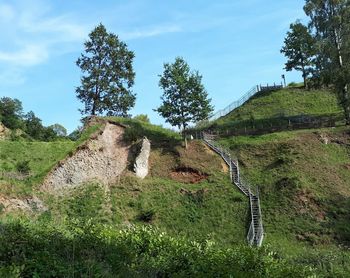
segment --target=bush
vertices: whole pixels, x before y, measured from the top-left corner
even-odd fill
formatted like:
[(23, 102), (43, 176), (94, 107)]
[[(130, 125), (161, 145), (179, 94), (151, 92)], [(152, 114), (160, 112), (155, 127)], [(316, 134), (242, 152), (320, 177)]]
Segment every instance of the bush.
[(145, 114), (142, 114), (138, 115), (134, 116), (134, 117), (133, 119), (148, 123), (150, 123), (150, 121), (148, 117), (149, 116)]
[(21, 221), (2, 223), (0, 237), (0, 273), (11, 273), (18, 274), (17, 277), (70, 277), (74, 276), (86, 277), (207, 277), (310, 277), (313, 271), (297, 265), (290, 265), (285, 261), (277, 257), (271, 250), (264, 248), (257, 249), (246, 246), (224, 249), (220, 249), (211, 241), (198, 242), (190, 241), (180, 237), (172, 237), (155, 229), (148, 227), (134, 227), (123, 230), (116, 230), (115, 227), (99, 226), (94, 225), (92, 221), (76, 222), (72, 221), (69, 225), (57, 227), (57, 223), (34, 222)]
[(150, 222), (154, 219), (155, 215), (155, 210), (151, 208), (152, 209), (145, 209), (140, 212), (137, 218), (139, 220), (145, 222)]
[(16, 163), (16, 169), (19, 173), (24, 174), (28, 174), (30, 171), (31, 170), (29, 165), (29, 161), (27, 160), (23, 161), (21, 161)]

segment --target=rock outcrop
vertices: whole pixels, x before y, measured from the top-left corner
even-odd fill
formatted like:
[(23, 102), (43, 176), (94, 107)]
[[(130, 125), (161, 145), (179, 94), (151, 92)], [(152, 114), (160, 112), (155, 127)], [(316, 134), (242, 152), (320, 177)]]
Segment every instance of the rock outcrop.
[(47, 208), (42, 201), (38, 198), (34, 196), (35, 197), (30, 197), (22, 199), (17, 198), (13, 198), (5, 196), (0, 196), (0, 203), (2, 206), (2, 211), (7, 212), (13, 211), (20, 210), (28, 212), (36, 212), (41, 211), (39, 212), (45, 211), (48, 209)]
[(7, 138), (10, 132), (11, 131), (7, 128), (0, 122), (0, 140)]
[(128, 163), (129, 147), (122, 141), (125, 128), (117, 124), (111, 123), (106, 123), (102, 132), (96, 137), (91, 139), (84, 145), (79, 148), (74, 154), (58, 164), (49, 174), (46, 178), (42, 186), (42, 190), (53, 191), (59, 191), (65, 188), (72, 188), (90, 181), (97, 181), (104, 184), (109, 184), (115, 182), (118, 176), (126, 169)]
[(134, 171), (137, 177), (141, 178), (142, 179), (146, 177), (148, 173), (148, 171), (149, 163), (148, 163), (151, 147), (150, 141), (145, 137), (144, 137), (139, 155), (137, 157), (134, 166)]

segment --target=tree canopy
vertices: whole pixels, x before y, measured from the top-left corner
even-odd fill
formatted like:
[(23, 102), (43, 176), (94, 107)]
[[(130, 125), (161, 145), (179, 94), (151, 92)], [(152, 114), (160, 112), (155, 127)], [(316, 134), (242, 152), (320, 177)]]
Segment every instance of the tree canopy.
[(21, 128), (23, 127), (23, 123), (22, 119), (23, 113), (22, 102), (17, 99), (12, 99), (8, 97), (2, 97), (0, 100), (0, 120), (7, 128), (12, 129), (16, 129)]
[(313, 57), (315, 54), (315, 40), (311, 34), (309, 33), (308, 28), (301, 23), (297, 22), (290, 25), (290, 31), (288, 31), (287, 35), (284, 41), (284, 45), (281, 50), (281, 51), (288, 59), (285, 65), (285, 70), (290, 71), (294, 69), (302, 72), (302, 76), (304, 81), (304, 85), (306, 88), (306, 79), (308, 75), (311, 71), (311, 67), (313, 63)]
[(134, 56), (134, 52), (128, 50), (127, 45), (123, 42), (119, 40), (118, 36), (112, 33), (108, 33), (105, 27), (100, 23), (89, 35), (89, 40), (84, 43), (85, 51), (76, 62), (82, 71), (81, 84), (76, 90), (77, 97), (84, 103), (84, 107), (81, 111), (82, 114), (96, 115), (103, 114), (121, 116), (127, 116), (128, 111), (134, 106), (136, 97), (132, 91), (135, 75), (132, 64)]
[(325, 0), (321, 1), (317, 0), (307, 0), (304, 9), (305, 13), (310, 17), (310, 21), (309, 25), (312, 29), (318, 46), (318, 51), (317, 55), (320, 62), (316, 65), (317, 71), (321, 73), (321, 76), (329, 82), (335, 85), (339, 98), (340, 103), (343, 108), (347, 124), (350, 125), (350, 93), (349, 89), (350, 79), (350, 1), (346, 0)]
[(155, 110), (173, 126), (176, 126), (185, 133), (186, 129), (191, 122), (194, 123), (206, 119), (213, 110), (213, 108), (210, 103), (211, 99), (208, 98), (208, 95), (202, 83), (202, 76), (196, 71), (191, 71), (189, 66), (183, 58), (177, 57), (174, 63), (164, 63), (164, 72), (160, 76), (159, 87), (163, 90), (163, 94), (161, 98), (162, 104)]

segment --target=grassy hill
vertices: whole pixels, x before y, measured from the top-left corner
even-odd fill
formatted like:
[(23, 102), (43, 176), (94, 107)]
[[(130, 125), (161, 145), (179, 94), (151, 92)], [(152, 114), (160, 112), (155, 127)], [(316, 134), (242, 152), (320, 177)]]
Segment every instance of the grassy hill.
[(290, 124), (290, 120), (297, 121), (304, 117), (308, 117), (314, 119), (333, 119), (337, 122), (343, 122), (343, 117), (341, 108), (338, 104), (335, 93), (328, 90), (307, 90), (300, 88), (295, 88), (291, 87), (275, 91), (258, 93), (244, 104), (227, 115), (218, 119), (210, 124), (210, 128), (217, 131), (226, 132), (236, 130), (244, 130), (268, 129), (274, 126), (279, 127), (283, 127), (288, 130), (288, 124)]
[(209, 128), (213, 131), (219, 131), (221, 137), (217, 139), (220, 144), (231, 150), (233, 156), (237, 157), (240, 163), (243, 176), (253, 185), (257, 185), (260, 189), (265, 232), (265, 244), (271, 244), (275, 250), (279, 250), (296, 262), (306, 262), (318, 266), (326, 272), (332, 269), (343, 269), (346, 273), (350, 273), (350, 269), (344, 263), (344, 258), (349, 259), (350, 233), (349, 225), (350, 209), (350, 129), (345, 127), (293, 130), (256, 135), (226, 136), (223, 130), (238, 129), (246, 125), (257, 126), (264, 124), (283, 124), (284, 117), (294, 117), (298, 115), (317, 117), (335, 117), (341, 120), (342, 116), (334, 94), (328, 91), (309, 91), (293, 88), (288, 88), (282, 90), (260, 94), (251, 99), (239, 108), (214, 122)]
[(57, 162), (65, 157), (82, 143), (89, 138), (91, 134), (95, 132), (100, 127), (96, 125), (85, 130), (78, 141), (72, 141), (68, 139), (63, 139), (51, 142), (45, 142), (25, 139), (19, 137), (14, 140), (0, 140), (0, 193), (13, 196), (26, 195), (32, 193), (33, 189), (36, 185), (40, 184), (45, 176)]
[[(107, 118), (127, 125), (124, 136), (125, 143), (132, 145), (146, 135), (151, 141), (150, 172), (146, 179), (138, 180), (128, 168), (115, 184), (106, 187), (96, 183), (90, 183), (71, 190), (61, 195), (53, 195), (37, 191), (37, 186), (55, 163), (74, 150), (100, 128), (99, 124), (89, 128), (76, 143), (68, 140), (47, 143), (35, 141), (0, 141), (0, 163), (3, 174), (1, 181), (1, 194), (16, 196), (36, 194), (43, 199), (47, 207), (46, 212), (23, 214), (2, 211), (0, 218), (4, 232), (0, 237), (1, 253), (20, 250), (9, 257), (2, 257), (0, 265), (0, 274), (14, 272), (30, 275), (34, 273), (60, 273), (68, 276), (72, 273), (99, 273), (103, 276), (112, 277), (113, 270), (139, 277), (144, 269), (148, 276), (165, 273), (179, 273), (183, 275), (199, 275), (203, 273), (230, 273), (239, 277), (306, 277), (311, 273), (319, 273), (319, 277), (345, 277), (350, 270), (350, 252), (345, 249), (349, 246), (350, 170), (350, 132), (347, 128), (325, 129), (281, 132), (258, 136), (223, 137), (218, 140), (238, 157), (244, 177), (254, 185), (259, 185), (261, 193), (263, 217), (266, 232), (264, 248), (257, 250), (244, 248), (249, 219), (249, 202), (230, 182), (227, 168), (219, 157), (198, 141), (191, 141), (188, 150), (184, 149), (178, 134), (158, 126), (130, 119)], [(29, 161), (31, 176), (5, 174), (18, 172), (18, 162)], [(77, 264), (71, 264), (73, 248)], [(45, 259), (44, 252), (31, 250), (45, 250), (50, 255)], [(87, 262), (91, 262), (91, 269), (86, 268)], [(225, 268), (226, 263), (237, 267)], [(112, 260), (119, 260), (121, 264), (114, 264)], [(202, 270), (197, 269), (198, 264), (203, 266)], [(249, 263), (252, 270), (247, 272)]]

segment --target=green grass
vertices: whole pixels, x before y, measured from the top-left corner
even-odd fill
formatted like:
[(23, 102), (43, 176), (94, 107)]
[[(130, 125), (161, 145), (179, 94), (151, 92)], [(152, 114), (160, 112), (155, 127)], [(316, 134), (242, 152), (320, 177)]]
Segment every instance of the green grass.
[[(151, 165), (151, 173), (146, 179), (140, 180), (131, 173), (127, 173), (114, 184), (107, 191), (102, 187), (94, 185), (81, 187), (71, 192), (66, 196), (52, 197), (47, 200), (52, 217), (58, 221), (63, 221), (68, 218), (94, 218), (96, 222), (107, 223), (124, 227), (131, 224), (140, 225), (151, 225), (172, 235), (180, 235), (195, 240), (213, 239), (221, 246), (228, 246), (245, 243), (245, 238), (247, 231), (249, 207), (248, 199), (231, 184), (228, 174), (223, 172), (220, 158), (214, 154), (205, 149), (204, 145), (198, 142), (192, 142), (186, 152), (181, 146), (174, 147), (173, 151), (163, 155), (166, 150), (162, 149), (153, 150), (150, 160)], [(176, 167), (190, 167), (208, 175), (208, 178), (198, 183), (187, 183), (174, 180), (171, 175)]]
[(336, 94), (326, 90), (309, 90), (288, 88), (286, 89), (265, 93), (261, 93), (255, 96), (239, 108), (221, 119), (222, 121), (229, 120), (243, 120), (271, 118), (282, 115), (284, 116), (307, 115), (319, 115), (340, 114), (342, 111), (337, 102)]
[[(100, 125), (96, 125), (85, 130), (77, 141), (65, 140), (60, 140), (52, 142), (31, 141), (22, 139), (17, 141), (12, 141), (6, 140), (0, 141), (0, 171), (2, 174), (0, 177), (0, 192), (9, 195), (27, 195), (32, 192), (33, 186), (40, 184), (46, 175), (54, 166), (59, 161), (65, 158), (68, 154), (73, 152), (78, 146), (84, 142), (95, 132), (100, 128)], [(19, 173), (17, 165), (24, 162), (28, 162), (29, 170), (28, 176), (24, 176)]]
[[(311, 261), (318, 257), (330, 256), (324, 249), (332, 250), (334, 264), (341, 265), (342, 248), (338, 248), (339, 245), (350, 246), (350, 231), (349, 227), (350, 211), (350, 129), (342, 127), (343, 128), (284, 132), (274, 133), (258, 136), (241, 136), (219, 139), (220, 143), (231, 150), (232, 154), (238, 157), (243, 175), (253, 185), (259, 186), (260, 191), (264, 225), (266, 233), (265, 244), (270, 244), (285, 254), (289, 254), (295, 261), (303, 259)], [(322, 142), (321, 135), (329, 139), (328, 145)], [(310, 254), (304, 255), (306, 249)], [(326, 268), (331, 266), (321, 266)]]
[(213, 241), (191, 241), (180, 236), (171, 236), (154, 228), (146, 227), (136, 227), (120, 230), (113, 226), (95, 224), (91, 221), (79, 222), (74, 220), (61, 225), (41, 220), (33, 222), (26, 220), (18, 221), (8, 220), (2, 222), (2, 231), (0, 235), (0, 277), (248, 277), (309, 277), (314, 271), (302, 266), (291, 266), (282, 258), (278, 258), (269, 248), (255, 249), (244, 246), (237, 246), (233, 248), (218, 248)]
[(315, 117), (328, 117), (333, 118), (337, 121), (342, 121), (343, 117), (342, 110), (338, 103), (335, 93), (327, 90), (307, 90), (299, 88), (288, 88), (271, 92), (259, 93), (253, 97), (244, 104), (227, 115), (217, 120), (210, 124), (211, 129), (225, 131), (229, 131), (233, 129), (256, 128), (268, 128), (272, 125), (277, 126), (281, 125), (288, 126), (288, 117), (307, 115)]

